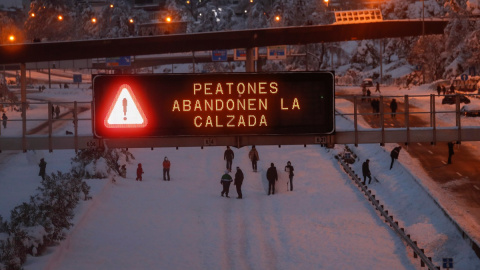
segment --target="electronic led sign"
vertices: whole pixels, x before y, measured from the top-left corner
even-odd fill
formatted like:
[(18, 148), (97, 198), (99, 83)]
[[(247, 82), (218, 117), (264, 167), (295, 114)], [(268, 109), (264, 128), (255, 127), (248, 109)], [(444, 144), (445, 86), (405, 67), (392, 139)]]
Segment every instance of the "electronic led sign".
[(288, 135), (329, 134), (334, 131), (334, 74), (330, 72), (293, 72), (289, 73), (272, 73), (262, 74), (254, 73), (186, 74), (152, 75), (98, 75), (93, 80), (94, 103), (94, 112), (93, 127), (95, 136), (102, 138), (129, 137), (199, 136), (260, 135)]

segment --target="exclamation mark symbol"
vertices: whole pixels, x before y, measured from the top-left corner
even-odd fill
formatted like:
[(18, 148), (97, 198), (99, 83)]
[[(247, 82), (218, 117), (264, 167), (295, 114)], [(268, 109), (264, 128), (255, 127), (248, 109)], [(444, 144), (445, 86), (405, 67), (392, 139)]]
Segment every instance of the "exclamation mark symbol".
[(127, 110), (127, 99), (125, 98), (121, 101), (123, 102), (123, 106), (124, 118), (123, 118), (126, 122), (127, 118), (126, 116)]

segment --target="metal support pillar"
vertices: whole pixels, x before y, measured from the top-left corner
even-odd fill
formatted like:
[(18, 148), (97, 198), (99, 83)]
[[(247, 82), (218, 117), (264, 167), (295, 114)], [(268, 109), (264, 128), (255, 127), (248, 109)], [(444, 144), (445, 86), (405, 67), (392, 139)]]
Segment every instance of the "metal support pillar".
[(246, 72), (255, 72), (255, 67), (254, 52), (254, 48), (247, 48), (246, 51), (246, 62), (245, 64), (246, 68)]
[(381, 145), (384, 146), (385, 144), (385, 128), (384, 111), (384, 97), (382, 96), (380, 96), (380, 115), (381, 133)]
[(26, 137), (26, 111), (27, 107), (26, 98), (26, 64), (21, 62), (20, 67), (20, 75), (21, 95), (21, 99), (22, 109), (21, 107), (22, 115), (22, 144), (23, 150), (25, 153), (27, 148)]
[(409, 116), (409, 100), (408, 95), (405, 95), (404, 99), (405, 109), (404, 108), (405, 116), (405, 123), (406, 129), (407, 135), (406, 133), (407, 141), (404, 143), (407, 145), (409, 144), (410, 140), (410, 133)]
[(356, 148), (358, 145), (358, 119), (357, 112), (358, 102), (356, 94), (354, 97), (354, 123), (355, 143)]

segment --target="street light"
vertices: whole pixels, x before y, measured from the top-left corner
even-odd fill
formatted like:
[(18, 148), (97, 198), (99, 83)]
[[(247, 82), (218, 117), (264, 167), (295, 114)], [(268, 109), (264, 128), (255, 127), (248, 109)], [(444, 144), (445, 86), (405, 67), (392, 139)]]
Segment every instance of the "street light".
[(275, 16), (275, 21), (278, 22), (281, 20), (281, 17), (278, 15)]
[(170, 23), (172, 19), (171, 18), (169, 15), (168, 17), (166, 17), (165, 21), (168, 23)]
[(57, 17), (59, 21), (62, 21), (63, 20), (63, 16), (62, 15), (58, 15), (58, 17)]
[(9, 35), (8, 39), (10, 42), (14, 42), (15, 40), (15, 36), (13, 35)]
[(97, 22), (96, 18), (92, 18), (91, 21), (92, 23), (96, 23)]
[(328, 8), (329, 2), (329, 0), (324, 0), (324, 2)]

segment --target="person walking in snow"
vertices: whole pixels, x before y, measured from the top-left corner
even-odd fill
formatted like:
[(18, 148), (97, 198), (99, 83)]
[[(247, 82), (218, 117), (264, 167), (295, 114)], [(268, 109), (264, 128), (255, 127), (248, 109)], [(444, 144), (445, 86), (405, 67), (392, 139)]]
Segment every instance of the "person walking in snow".
[(268, 180), (269, 184), (268, 194), (266, 195), (274, 194), (275, 192), (275, 182), (278, 181), (278, 176), (276, 168), (274, 165), (274, 163), (271, 163), (271, 167), (267, 170), (266, 176)]
[(379, 82), (376, 82), (376, 87), (375, 92), (377, 92), (382, 93), (380, 91), (380, 87)]
[(391, 116), (392, 118), (396, 118), (396, 112), (398, 105), (396, 101), (396, 99), (392, 99), (391, 103), (390, 104), (390, 108), (392, 113)]
[(140, 164), (139, 162), (137, 169), (137, 176), (136, 181), (142, 181), (142, 175), (144, 172), (142, 166), (141, 162)]
[(5, 113), (3, 113), (2, 118), (3, 127), (6, 128), (7, 124), (8, 117), (7, 117)]
[(171, 164), (167, 157), (165, 157), (163, 163), (163, 180), (166, 181), (170, 181), (170, 175), (169, 173)]
[(399, 147), (396, 147), (392, 150), (390, 155), (391, 157), (391, 161), (390, 170), (392, 169), (394, 161), (396, 160), (394, 159), (398, 159), (401, 148), (401, 146), (397, 146)]
[(231, 172), (232, 162), (234, 158), (234, 152), (231, 150), (229, 146), (227, 146), (227, 148), (224, 153), (224, 160), (226, 160), (226, 169), (230, 172)]
[(241, 169), (237, 165), (237, 170), (235, 174), (234, 183), (234, 184), (236, 187), (237, 195), (237, 199), (242, 199), (242, 192), (241, 187), (243, 183), (244, 177), (244, 175)]
[(440, 96), (442, 90), (440, 85), (437, 85), (436, 91), (437, 89), (438, 96)]
[(255, 147), (255, 145), (253, 145), (251, 150), (249, 152), (249, 159), (251, 160), (252, 164), (252, 168), (255, 173), (257, 170), (257, 161), (259, 160), (259, 156), (258, 152)]
[(290, 191), (293, 191), (293, 180), (294, 172), (293, 174), (294, 168), (293, 166), (292, 166), (290, 161), (288, 161), (286, 166), (285, 167), (285, 171), (288, 172), (289, 176), (290, 186)]
[(44, 159), (45, 158), (41, 158), (39, 165), (40, 168), (39, 175), (40, 176), (42, 177), (42, 180), (45, 180), (46, 170), (46, 166), (47, 164)]
[(452, 164), (452, 160), (451, 159), (454, 154), (454, 142), (450, 141), (447, 145), (448, 145), (448, 164)]
[(369, 180), (368, 184), (372, 183), (371, 182), (371, 173), (369, 167), (369, 159), (367, 159), (362, 165), (362, 171), (364, 179), (363, 184), (366, 185), (366, 179), (368, 176)]
[(60, 109), (58, 105), (55, 107), (55, 113), (57, 120), (59, 117), (60, 113)]
[(227, 198), (231, 198), (227, 195), (229, 194), (229, 190), (231, 182), (233, 181), (231, 175), (230, 177), (229, 172), (227, 169), (224, 174), (221, 178), (220, 184), (222, 184), (223, 188), (221, 194), (222, 198), (224, 195), (225, 194)]

